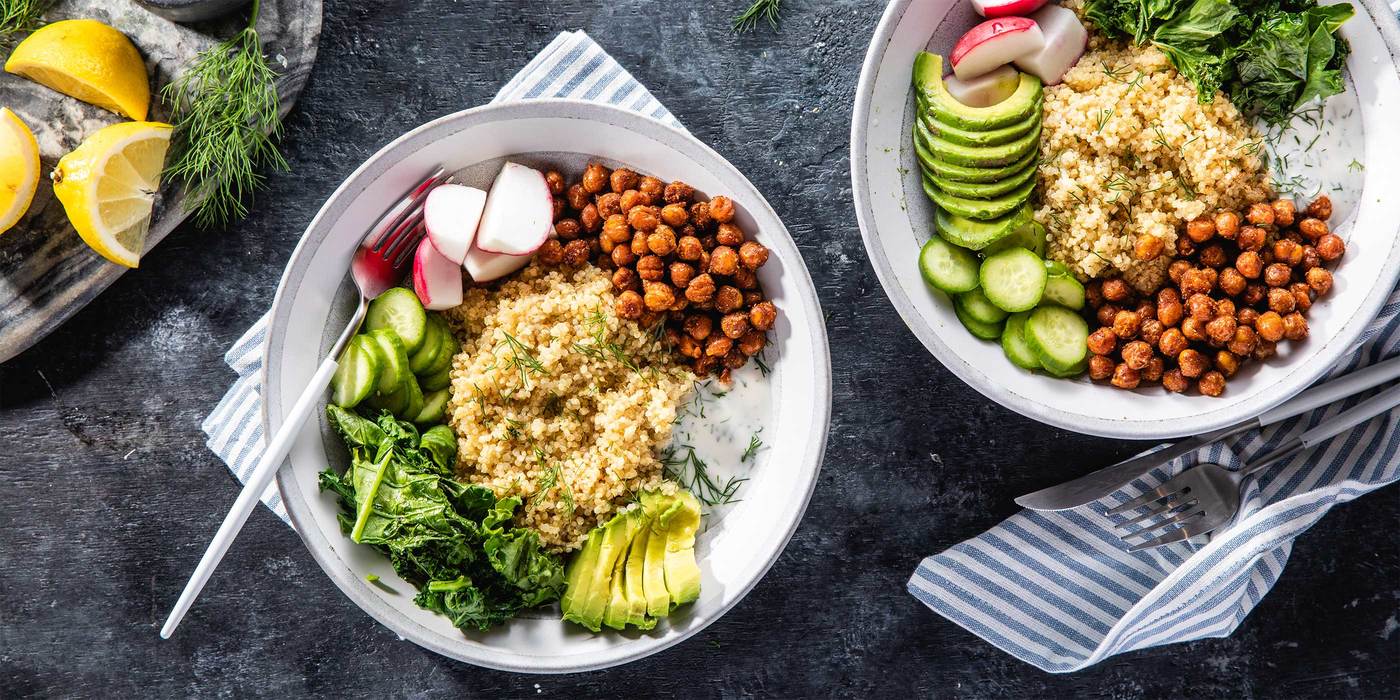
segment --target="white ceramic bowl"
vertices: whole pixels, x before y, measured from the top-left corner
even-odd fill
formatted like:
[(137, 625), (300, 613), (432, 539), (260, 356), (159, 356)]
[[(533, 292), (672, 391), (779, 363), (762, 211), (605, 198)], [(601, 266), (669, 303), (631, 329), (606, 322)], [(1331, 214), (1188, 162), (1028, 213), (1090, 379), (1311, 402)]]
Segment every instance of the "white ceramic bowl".
[[(825, 444), (830, 407), (830, 365), (823, 318), (813, 284), (788, 231), (755, 187), (722, 157), (689, 135), (627, 111), (587, 102), (544, 100), (481, 107), (446, 116), (409, 132), (372, 156), (339, 187), (312, 222), (288, 264), (276, 296), (265, 354), (265, 431), (275, 432), (348, 315), (353, 291), (346, 273), (351, 255), (368, 224), (438, 164), (462, 171), (469, 184), (485, 185), (504, 157), (580, 168), (592, 155), (667, 179), (683, 179), (704, 193), (729, 195), (739, 208), (739, 222), (772, 250), (773, 258), (759, 274), (765, 289), (782, 312), (771, 338), (771, 400), (763, 437), (768, 446), (751, 467), (738, 504), (729, 507), (700, 536), (697, 547), (703, 577), (700, 599), (647, 633), (590, 633), (543, 613), (520, 618), (485, 634), (464, 635), (443, 618), (412, 605), (413, 588), (394, 575), (385, 557), (344, 537), (336, 523), (336, 500), (317, 490), (316, 475), (329, 463), (343, 468), (343, 451), (322, 417), (304, 427), (278, 477), (278, 485), (293, 523), (317, 562), (349, 599), (400, 636), (446, 656), (497, 669), (541, 673), (585, 671), (633, 661), (680, 642), (720, 617), (743, 597), (771, 566), (797, 527), (814, 486)], [(366, 582), (369, 573), (377, 574), (386, 587)]]
[(1344, 171), (1349, 204), (1339, 206), (1330, 223), (1349, 245), (1337, 271), (1335, 289), (1309, 312), (1310, 337), (1302, 343), (1282, 343), (1280, 355), (1264, 363), (1252, 363), (1229, 383), (1222, 398), (1169, 394), (1154, 386), (1128, 392), (1080, 379), (1069, 382), (1014, 368), (995, 344), (973, 338), (959, 323), (946, 296), (928, 289), (916, 269), (917, 250), (930, 235), (934, 208), (921, 191), (920, 176), (909, 135), (915, 111), (910, 66), (920, 49), (946, 54), (960, 34), (979, 20), (966, 0), (895, 0), (888, 5), (869, 48), (859, 82), (851, 134), (852, 181), (858, 219), (872, 266), (901, 317), (932, 354), (949, 370), (989, 398), (1031, 418), (1077, 432), (1113, 437), (1147, 439), (1196, 434), (1251, 418), (1305, 388), (1350, 349), (1386, 299), (1400, 270), (1400, 157), (1400, 73), (1395, 56), (1398, 32), (1393, 12), (1375, 0), (1357, 2), (1357, 14), (1341, 31), (1351, 45), (1346, 94), (1333, 97), (1326, 108), (1337, 129), (1331, 138), (1356, 153), (1365, 170), (1345, 169), (1346, 157), (1331, 160)]

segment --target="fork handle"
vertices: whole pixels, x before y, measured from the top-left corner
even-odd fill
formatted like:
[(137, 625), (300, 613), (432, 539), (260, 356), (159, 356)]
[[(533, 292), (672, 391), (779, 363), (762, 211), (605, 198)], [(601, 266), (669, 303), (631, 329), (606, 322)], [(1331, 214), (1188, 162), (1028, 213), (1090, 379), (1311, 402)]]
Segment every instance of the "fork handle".
[(1310, 448), (1381, 414), (1400, 406), (1400, 385), (1396, 385), (1337, 415), (1325, 420), (1252, 464), (1245, 470), (1244, 475), (1252, 474), (1280, 460), (1291, 456), (1304, 449)]
[(1307, 390), (1262, 414), (1257, 419), (1258, 425), (1265, 426), (1299, 415), (1400, 377), (1400, 356), (1358, 370)]

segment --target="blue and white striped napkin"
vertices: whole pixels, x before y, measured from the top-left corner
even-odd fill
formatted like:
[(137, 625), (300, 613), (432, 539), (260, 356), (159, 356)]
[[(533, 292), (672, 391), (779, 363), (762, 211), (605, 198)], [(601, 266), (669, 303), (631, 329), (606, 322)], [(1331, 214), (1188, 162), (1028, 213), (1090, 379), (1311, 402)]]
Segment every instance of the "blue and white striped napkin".
[[(683, 128), (660, 102), (583, 31), (562, 32), (497, 93), (492, 102), (550, 98), (568, 98), (590, 100), (618, 106), (661, 121), (678, 128)], [(202, 425), (209, 448), (225, 462), (241, 483), (246, 481), (264, 449), (264, 433), (261, 421), (261, 393), (263, 349), (267, 334), (269, 317), (266, 313), (225, 353), (225, 361), (239, 376)], [(262, 496), (262, 501), (285, 521), (289, 522), (275, 483)]]
[[(1400, 479), (1400, 418), (1395, 410), (1269, 469), (1247, 483), (1241, 511), (1234, 524), (1207, 543), (1204, 537), (1130, 555), (1111, 529), (1130, 515), (1104, 516), (1106, 510), (1151, 489), (1198, 462), (1208, 461), (1239, 469), (1251, 456), (1265, 454), (1285, 440), (1362, 401), (1374, 391), (1261, 431), (1254, 431), (1177, 459), (1094, 504), (1063, 512), (1022, 511), (985, 533), (923, 560), (908, 583), (908, 591), (930, 608), (1014, 656), (1052, 673), (1076, 671), (1118, 653), (1164, 644), (1229, 635), (1277, 581), (1290, 555), (1292, 540), (1317, 522), (1331, 507)], [(1396, 290), (1364, 334), (1360, 346), (1327, 375), (1343, 374), (1400, 353), (1400, 292)]]

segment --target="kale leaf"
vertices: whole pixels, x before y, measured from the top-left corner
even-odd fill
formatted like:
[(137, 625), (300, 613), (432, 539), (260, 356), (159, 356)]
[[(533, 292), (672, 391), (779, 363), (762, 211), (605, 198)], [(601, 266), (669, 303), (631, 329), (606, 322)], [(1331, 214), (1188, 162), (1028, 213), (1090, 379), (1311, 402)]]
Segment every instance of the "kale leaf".
[(433, 439), (434, 427), (421, 436), (411, 424), (397, 421), (386, 411), (372, 420), (334, 406), (327, 407), (330, 420), (350, 448), (351, 465), (343, 476), (328, 468), (319, 475), (320, 489), (337, 494), (344, 510), (339, 517), (342, 529), (355, 540), (387, 555), (397, 573), (420, 589), (414, 600), (420, 607), (448, 616), (458, 628), (485, 630), (516, 615), (521, 610), (557, 600), (565, 587), (562, 561), (545, 551), (536, 531), (512, 526), (513, 516), (521, 501), (515, 497), (497, 499), (489, 489), (452, 480), (447, 444)]

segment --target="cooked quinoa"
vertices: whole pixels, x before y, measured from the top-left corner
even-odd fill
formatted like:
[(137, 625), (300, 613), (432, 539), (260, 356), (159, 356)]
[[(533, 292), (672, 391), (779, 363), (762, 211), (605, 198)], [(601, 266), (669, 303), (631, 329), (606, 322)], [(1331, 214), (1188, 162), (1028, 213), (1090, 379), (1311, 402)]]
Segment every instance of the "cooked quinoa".
[(596, 267), (586, 266), (574, 272), (532, 266), (495, 288), (469, 288), (462, 305), (445, 313), (463, 347), (453, 361), (448, 419), (458, 438), (458, 473), (466, 481), (486, 485), (499, 496), (520, 495), (525, 504), (516, 517), (520, 524), (537, 530), (549, 550), (562, 553), (579, 547), (591, 529), (625, 506), (638, 489), (664, 488), (658, 452), (670, 439), (678, 407), (695, 381), (691, 373), (674, 362), (673, 356), (653, 334), (615, 316), (610, 277)]
[[(1034, 217), (1049, 230), (1049, 257), (1064, 263), (1083, 279), (1120, 273), (1138, 290), (1154, 290), (1164, 279), (1180, 225), (1207, 212), (1243, 209), (1247, 204), (1268, 199), (1272, 193), (1265, 162), (1258, 156), (1261, 137), (1222, 92), (1209, 104), (1199, 104), (1194, 84), (1177, 73), (1163, 53), (1149, 46), (1133, 47), (1105, 39), (1091, 30), (1090, 48), (1060, 84), (1046, 88), (1038, 181), (1040, 199)], [(1139, 237), (1149, 235), (1162, 239), (1164, 254), (1149, 262), (1137, 259), (1133, 248)]]

